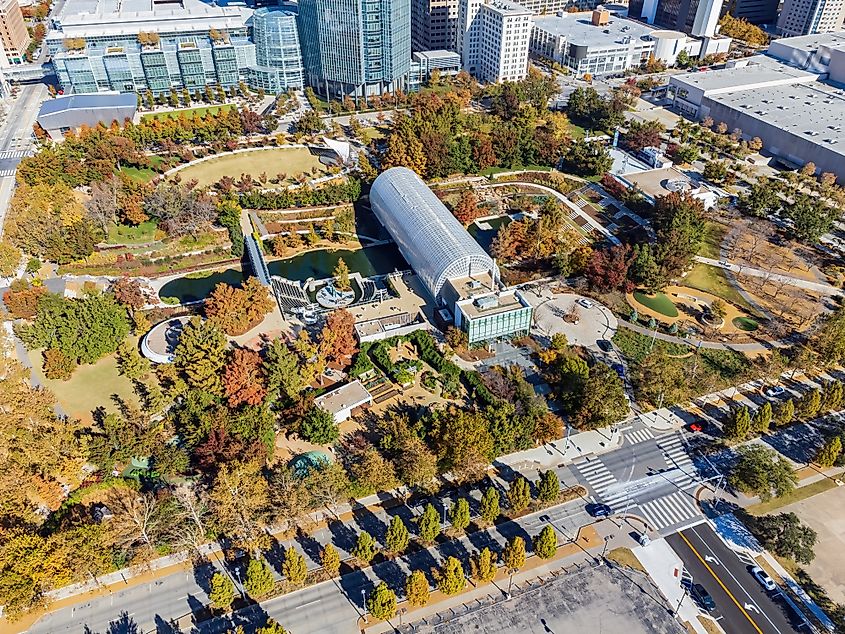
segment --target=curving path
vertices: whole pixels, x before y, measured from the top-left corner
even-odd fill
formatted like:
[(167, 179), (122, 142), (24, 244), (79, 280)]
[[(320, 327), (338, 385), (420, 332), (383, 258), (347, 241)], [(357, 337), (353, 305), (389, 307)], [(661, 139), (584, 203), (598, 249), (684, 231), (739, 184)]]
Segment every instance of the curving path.
[(690, 337), (682, 338), (658, 332), (624, 320), (619, 320), (619, 326), (649, 337), (654, 337), (659, 340), (670, 343), (689, 346), (694, 348), (699, 347), (704, 349), (723, 350), (730, 350), (740, 352), (765, 352), (777, 348), (787, 347), (787, 343), (771, 340), (765, 340), (761, 343), (741, 343), (729, 344), (718, 342), (701, 340)]

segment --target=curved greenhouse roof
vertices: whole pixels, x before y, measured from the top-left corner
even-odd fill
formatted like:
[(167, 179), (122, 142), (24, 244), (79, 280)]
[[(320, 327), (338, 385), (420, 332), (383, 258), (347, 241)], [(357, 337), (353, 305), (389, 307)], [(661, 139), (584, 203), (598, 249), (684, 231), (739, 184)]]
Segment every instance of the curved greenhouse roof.
[(441, 301), (440, 293), (447, 279), (465, 277), (483, 272), (493, 272), (495, 263), (414, 171), (404, 167), (395, 167), (384, 172), (376, 178), (371, 187), (370, 200), (372, 210), (391, 235), (402, 254), (435, 300)]

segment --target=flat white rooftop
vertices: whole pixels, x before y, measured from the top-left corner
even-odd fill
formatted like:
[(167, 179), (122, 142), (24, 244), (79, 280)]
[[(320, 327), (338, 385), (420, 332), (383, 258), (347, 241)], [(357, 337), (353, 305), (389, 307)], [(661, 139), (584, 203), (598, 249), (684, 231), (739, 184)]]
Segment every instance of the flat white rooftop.
[(709, 96), (741, 90), (755, 90), (767, 87), (816, 82), (820, 75), (786, 65), (764, 57), (757, 57), (754, 64), (750, 62), (747, 66), (673, 75), (670, 80), (671, 84), (683, 87), (688, 86), (703, 91), (704, 95)]
[(822, 33), (778, 39), (773, 41), (772, 44), (777, 43), (778, 46), (785, 46), (790, 48), (803, 50), (809, 52), (815, 51), (822, 47), (839, 48), (845, 47), (845, 31)]
[(655, 31), (654, 27), (620, 17), (612, 17), (607, 24), (600, 26), (593, 25), (591, 21), (592, 12), (580, 12), (578, 13), (564, 13), (560, 16), (554, 15), (535, 16), (533, 23), (536, 28), (556, 36), (566, 38), (566, 43), (593, 48), (610, 48), (620, 45), (624, 37), (630, 37), (635, 40), (646, 40), (651, 33)]
[(714, 101), (764, 121), (782, 130), (808, 139), (836, 153), (845, 155), (845, 90), (818, 82), (799, 84), (736, 91), (710, 97)]
[(517, 3), (510, 0), (493, 0), (482, 6), (484, 6), (506, 16), (519, 15), (532, 15), (532, 12), (528, 9)]

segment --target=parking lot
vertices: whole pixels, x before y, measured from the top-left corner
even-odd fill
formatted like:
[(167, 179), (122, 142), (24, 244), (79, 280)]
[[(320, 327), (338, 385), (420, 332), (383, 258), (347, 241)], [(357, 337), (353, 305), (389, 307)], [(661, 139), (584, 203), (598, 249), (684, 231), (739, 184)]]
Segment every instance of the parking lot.
[(679, 634), (686, 631), (672, 616), (670, 606), (665, 603), (658, 590), (642, 575), (618, 568), (612, 569), (601, 567), (568, 574), (519, 596), (518, 600), (504, 601), (451, 620), (441, 625), (416, 627), (416, 632), (435, 632), (439, 634), (456, 634), (466, 632), (512, 632), (546, 634), (550, 633), (561, 634), (572, 632), (599, 632), (635, 634)]

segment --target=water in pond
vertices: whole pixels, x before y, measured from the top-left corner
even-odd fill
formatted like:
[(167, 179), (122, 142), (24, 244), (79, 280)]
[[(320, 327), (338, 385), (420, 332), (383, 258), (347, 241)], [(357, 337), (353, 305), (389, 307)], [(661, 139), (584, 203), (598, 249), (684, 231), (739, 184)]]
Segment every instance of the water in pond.
[[(512, 219), (506, 215), (472, 223), (467, 230), (485, 251), (490, 253), (491, 245), (501, 226), (510, 223)], [(487, 227), (492, 227), (482, 229), (479, 225), (479, 222)]]
[[(394, 244), (389, 244), (355, 250), (320, 250), (307, 252), (290, 258), (268, 262), (268, 267), (271, 274), (294, 280), (304, 281), (310, 278), (321, 279), (331, 276), (339, 259), (343, 258), (351, 272), (357, 272), (365, 277), (390, 273), (396, 270), (405, 270), (409, 267)], [(239, 285), (243, 278), (240, 269), (231, 268), (224, 270), (216, 271), (199, 278), (181, 277), (166, 283), (159, 292), (160, 297), (175, 297), (181, 302), (188, 302), (200, 300), (207, 296), (217, 284), (222, 282), (232, 285)]]

